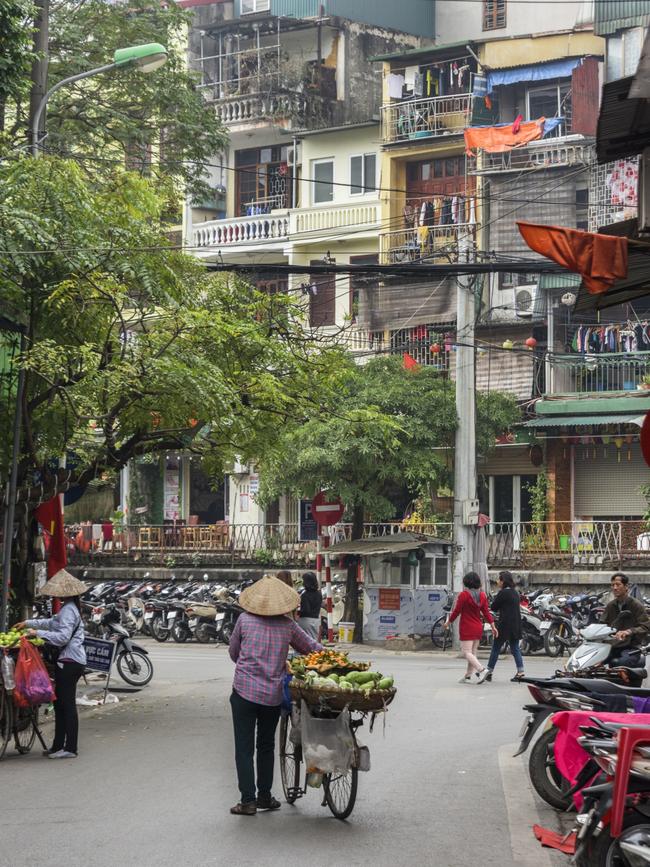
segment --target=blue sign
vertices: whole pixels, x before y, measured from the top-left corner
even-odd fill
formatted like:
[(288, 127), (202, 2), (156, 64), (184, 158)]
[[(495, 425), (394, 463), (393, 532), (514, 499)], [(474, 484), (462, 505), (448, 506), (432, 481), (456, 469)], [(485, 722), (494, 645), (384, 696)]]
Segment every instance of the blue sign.
[(379, 617), (380, 623), (392, 624), (395, 624), (396, 620), (396, 616), (388, 616), (384, 615)]
[(93, 638), (84, 638), (84, 646), (86, 653), (86, 667), (92, 670), (109, 673), (111, 669), (116, 646), (115, 642), (111, 641)]
[(440, 601), (441, 597), (440, 593), (429, 593), (428, 596), (428, 600), (431, 601), (435, 602)]

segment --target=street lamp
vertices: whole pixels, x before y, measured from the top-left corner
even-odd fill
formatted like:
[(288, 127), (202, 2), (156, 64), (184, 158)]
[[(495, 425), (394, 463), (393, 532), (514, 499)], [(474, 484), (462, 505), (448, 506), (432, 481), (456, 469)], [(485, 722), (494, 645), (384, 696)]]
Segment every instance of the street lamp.
[(38, 144), (40, 120), (44, 109), (51, 95), (65, 85), (115, 69), (134, 68), (146, 73), (156, 70), (166, 62), (168, 54), (166, 48), (157, 42), (119, 49), (114, 52), (113, 62), (63, 79), (51, 88), (44, 96), (40, 102), (33, 118), (31, 134), (31, 157), (39, 157), (39, 152)]

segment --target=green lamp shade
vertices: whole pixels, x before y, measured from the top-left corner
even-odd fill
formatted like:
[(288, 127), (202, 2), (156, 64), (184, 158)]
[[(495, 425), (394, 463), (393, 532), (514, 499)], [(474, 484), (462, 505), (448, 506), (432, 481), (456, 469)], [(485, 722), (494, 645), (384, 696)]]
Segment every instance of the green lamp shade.
[(128, 64), (133, 65), (143, 72), (150, 72), (155, 70), (162, 66), (166, 61), (167, 57), (167, 49), (162, 45), (158, 43), (147, 44), (118, 49), (114, 53), (114, 63), (121, 66)]
[(409, 552), (407, 560), (409, 566), (417, 566), (418, 562), (418, 559), (415, 550)]

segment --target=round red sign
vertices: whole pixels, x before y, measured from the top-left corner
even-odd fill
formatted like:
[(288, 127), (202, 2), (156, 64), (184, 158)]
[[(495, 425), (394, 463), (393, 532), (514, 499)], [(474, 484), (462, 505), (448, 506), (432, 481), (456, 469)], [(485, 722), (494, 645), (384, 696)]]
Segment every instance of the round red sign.
[(640, 434), (640, 442), (643, 456), (647, 465), (650, 466), (650, 412), (647, 412), (644, 419)]
[(311, 504), (312, 514), (313, 518), (319, 526), (330, 526), (335, 524), (342, 518), (344, 511), (344, 506), (340, 499), (331, 497), (324, 491), (320, 491), (313, 499)]

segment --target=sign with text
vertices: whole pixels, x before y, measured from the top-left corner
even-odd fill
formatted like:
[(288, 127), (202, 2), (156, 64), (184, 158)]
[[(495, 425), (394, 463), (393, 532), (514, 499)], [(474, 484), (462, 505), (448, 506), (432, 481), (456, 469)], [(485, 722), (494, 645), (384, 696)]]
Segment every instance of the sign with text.
[(380, 610), (400, 610), (400, 594), (401, 592), (399, 588), (379, 588), (379, 602), (378, 606)]
[(86, 653), (86, 667), (92, 670), (109, 673), (111, 669), (116, 646), (115, 642), (106, 640), (86, 637), (84, 640), (84, 646)]

